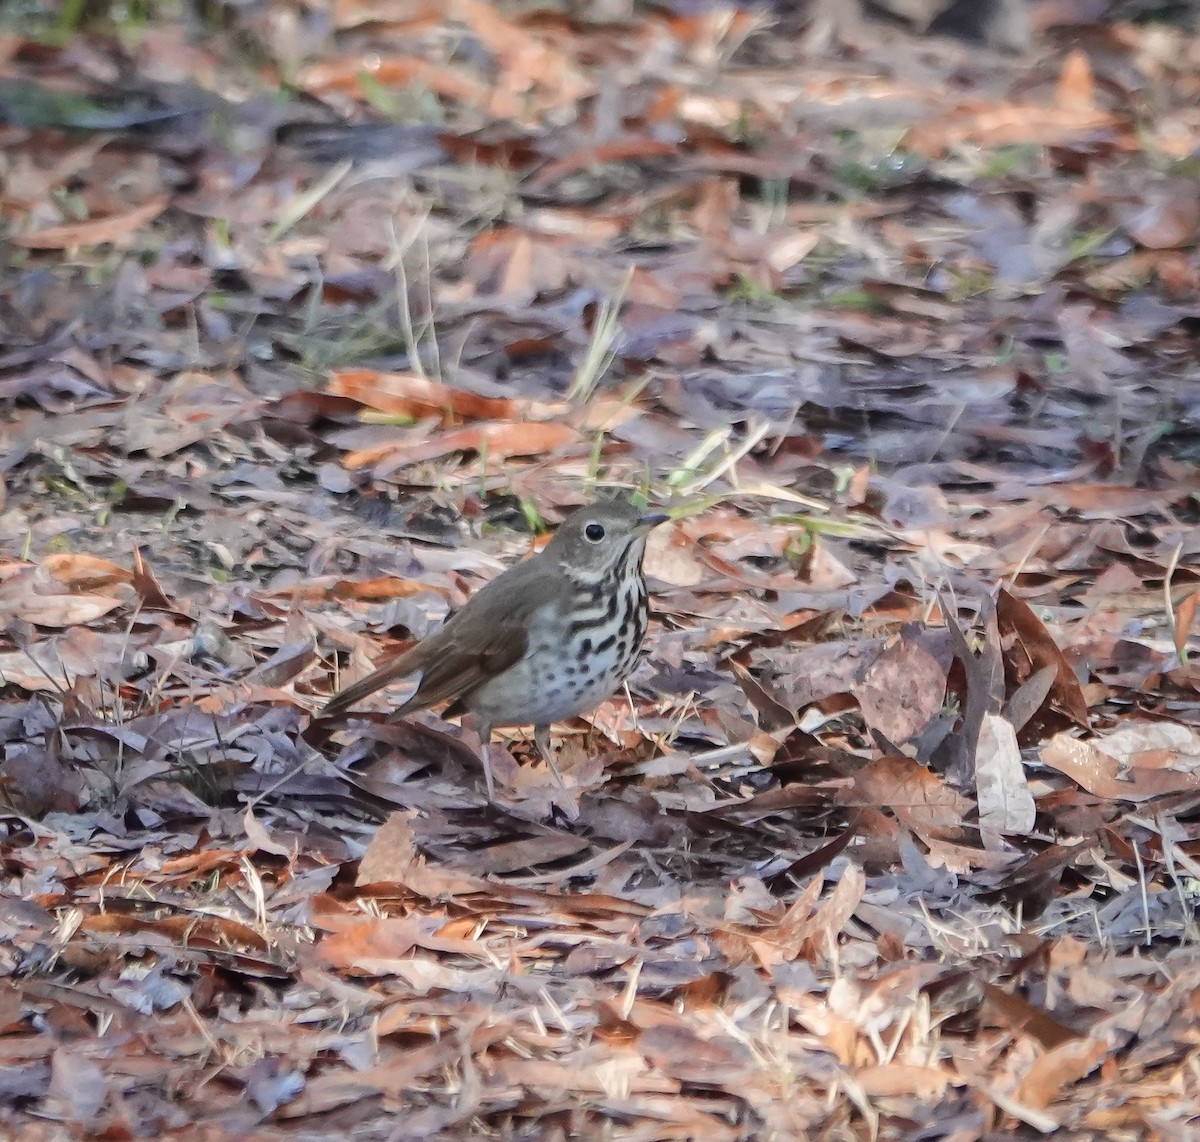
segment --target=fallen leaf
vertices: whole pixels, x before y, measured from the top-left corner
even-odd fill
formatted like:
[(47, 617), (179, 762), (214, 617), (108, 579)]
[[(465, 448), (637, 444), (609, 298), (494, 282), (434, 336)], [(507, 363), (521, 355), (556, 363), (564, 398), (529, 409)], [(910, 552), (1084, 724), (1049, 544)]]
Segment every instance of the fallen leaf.
[(473, 419), (515, 420), (528, 418), (543, 419), (565, 415), (567, 405), (502, 398), (491, 398), (460, 390), (413, 373), (390, 373), (359, 369), (335, 372), (330, 376), (326, 390), (331, 395), (347, 397), (380, 412), (416, 418), (448, 414)]
[(1001, 836), (1006, 834), (1024, 837), (1032, 831), (1036, 814), (1036, 807), (1027, 781), (1014, 727), (1000, 715), (988, 713), (983, 718), (975, 759), (976, 788), (980, 826), (987, 846), (993, 848), (1002, 846)]
[(1087, 114), (1093, 112), (1096, 106), (1095, 93), (1095, 83), (1090, 62), (1085, 51), (1077, 48), (1069, 52), (1063, 63), (1055, 89), (1055, 103), (1065, 110)]
[(1082, 1079), (1093, 1071), (1110, 1053), (1110, 1047), (1101, 1039), (1079, 1038), (1060, 1043), (1036, 1058), (1022, 1079), (1015, 1093), (1016, 1097), (1027, 1105), (1041, 1109), (1047, 1107), (1063, 1094), (1063, 1088)]
[(543, 455), (584, 441), (577, 430), (566, 425), (547, 422), (487, 422), (481, 424), (443, 432), (424, 440), (385, 444), (363, 451), (348, 453), (342, 461), (348, 469), (375, 465), (375, 475), (381, 478), (407, 465), (423, 462), (455, 452), (478, 452), (495, 461), (521, 456)]
[(953, 838), (962, 835), (965, 817), (972, 807), (969, 801), (947, 785), (934, 773), (910, 758), (895, 756), (887, 756), (868, 762), (855, 776), (852, 787), (840, 799), (845, 803), (866, 808), (886, 808), (913, 831), (941, 838)]
[(904, 639), (887, 649), (868, 667), (862, 680), (851, 690), (858, 700), (867, 725), (877, 730), (893, 743), (903, 744), (918, 734), (941, 709), (945, 698), (946, 674), (931, 655), (913, 639)]
[(29, 234), (12, 236), (8, 239), (13, 245), (30, 249), (68, 249), (112, 243), (138, 230), (162, 213), (168, 203), (167, 197), (159, 197), (127, 212), (81, 222), (46, 228)]

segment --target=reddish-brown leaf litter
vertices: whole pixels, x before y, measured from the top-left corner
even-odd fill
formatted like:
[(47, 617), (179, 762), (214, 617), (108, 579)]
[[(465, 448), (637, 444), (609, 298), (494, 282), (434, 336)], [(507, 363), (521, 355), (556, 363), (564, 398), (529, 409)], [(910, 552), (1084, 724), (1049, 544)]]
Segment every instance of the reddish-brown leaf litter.
[[(522, 5), (504, 0), (81, 4), (27, 4), (0, 29), (0, 732), (0, 1136), (24, 1139), (1012, 1139), (1192, 1140), (1200, 1130), (1200, 676), (1195, 618), (1200, 578), (1200, 49), (1190, 5), (1047, 0), (976, 6), (900, 3)], [(488, 803), (471, 732), (430, 712), (389, 721), (402, 686), (329, 724), (312, 717), (334, 688), (424, 635), (579, 504), (614, 486), (671, 512), (645, 558), (654, 611), (647, 654), (624, 693), (555, 730), (560, 784), (518, 727), (494, 750), (497, 797)]]

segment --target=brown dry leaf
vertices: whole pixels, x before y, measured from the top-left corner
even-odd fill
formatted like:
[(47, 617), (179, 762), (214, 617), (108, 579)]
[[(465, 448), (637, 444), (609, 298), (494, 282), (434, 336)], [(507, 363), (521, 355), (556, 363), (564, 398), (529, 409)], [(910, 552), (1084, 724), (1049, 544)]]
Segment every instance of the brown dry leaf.
[(1082, 1079), (1093, 1071), (1110, 1054), (1110, 1046), (1100, 1039), (1079, 1038), (1060, 1043), (1035, 1060), (1023, 1078), (1014, 1095), (1024, 1104), (1040, 1109), (1046, 1108), (1063, 1094), (1063, 1088)]
[(1068, 143), (1081, 136), (1119, 126), (1119, 119), (1110, 112), (1098, 109), (1049, 108), (1038, 105), (1012, 103), (966, 107), (956, 110), (952, 116), (910, 128), (902, 144), (920, 154), (936, 158), (951, 146), (969, 144), (985, 147), (1031, 144), (1049, 146)]
[(1004, 665), (1009, 689), (1013, 690), (1043, 667), (1054, 666), (1055, 680), (1048, 694), (1049, 707), (1082, 726), (1088, 725), (1087, 704), (1074, 671), (1044, 625), (1027, 604), (1002, 588), (997, 595), (996, 610), (997, 627), (1004, 642)]
[[(714, 931), (714, 940), (731, 963), (740, 964), (752, 959), (764, 967), (797, 959), (809, 934), (809, 927), (822, 887), (822, 878), (816, 875), (806, 884), (797, 898), (778, 920), (757, 926), (745, 923), (724, 923)], [(745, 909), (743, 897), (747, 887), (746, 882), (732, 885), (725, 901), (725, 915), (741, 915)], [(760, 882), (750, 881), (750, 890), (762, 895), (766, 892)]]
[(115, 913), (102, 913), (85, 917), (79, 923), (79, 932), (98, 934), (155, 933), (180, 946), (192, 942), (262, 951), (269, 950), (270, 942), (252, 927), (226, 917), (208, 915), (200, 913), (163, 916), (156, 919), (145, 916)]
[[(1041, 761), (1069, 777), (1090, 793), (1113, 800), (1143, 801), (1166, 794), (1200, 789), (1200, 776), (1192, 772), (1178, 772), (1161, 768), (1135, 768), (1130, 765), (1122, 766), (1116, 757), (1106, 751), (1106, 739), (1080, 740), (1061, 732), (1049, 740), (1040, 750)], [(1159, 724), (1143, 725), (1141, 736), (1137, 726), (1130, 726), (1130, 735), (1142, 737), (1150, 756), (1160, 761), (1164, 750), (1175, 760), (1181, 755), (1175, 750), (1161, 744), (1161, 738), (1156, 736)], [(1129, 761), (1133, 760), (1128, 749), (1129, 736), (1114, 743), (1114, 748)]]
[(1141, 205), (1126, 212), (1122, 220), (1125, 229), (1138, 244), (1148, 250), (1168, 250), (1195, 245), (1200, 227), (1200, 205), (1191, 183), (1175, 181), (1152, 189)]
[(892, 1062), (858, 1069), (854, 1075), (855, 1081), (867, 1095), (878, 1098), (912, 1095), (925, 1102), (936, 1100), (944, 1094), (947, 1086), (957, 1081), (953, 1074), (941, 1068)]
[(168, 597), (155, 576), (152, 568), (146, 560), (140, 547), (135, 547), (133, 553), (133, 568), (131, 580), (144, 607), (153, 610), (177, 610)]
[(380, 575), (359, 580), (330, 576), (314, 577), (297, 584), (288, 584), (276, 590), (263, 591), (263, 597), (280, 598), (306, 603), (321, 602), (332, 599), (365, 602), (382, 602), (425, 594), (450, 595), (450, 589), (444, 585), (389, 575)]
[[(680, 1081), (647, 1067), (647, 1061), (643, 1054), (614, 1045), (604, 1052), (602, 1066), (598, 1061), (600, 1056), (589, 1052), (581, 1059), (575, 1058), (566, 1060), (530, 1058), (508, 1055), (495, 1058), (494, 1077), (503, 1089), (547, 1091), (559, 1098), (592, 1093), (604, 1095), (606, 1106), (613, 1094), (612, 1079), (620, 1084), (619, 1089), (635, 1096), (636, 1101), (616, 1099), (624, 1112), (642, 1112), (650, 1105), (656, 1127), (655, 1134), (661, 1133), (661, 1124), (687, 1120), (682, 1128), (671, 1136), (683, 1139), (697, 1137), (702, 1132), (714, 1142), (735, 1142), (733, 1133), (713, 1131), (713, 1116), (680, 1104)], [(652, 1094), (667, 1095), (664, 1100), (649, 1101)]]
[[(741, 924), (723, 926), (716, 937), (725, 954), (738, 961), (752, 955), (757, 964), (767, 968), (801, 958), (819, 960), (836, 944), (839, 935), (862, 900), (865, 882), (862, 871), (855, 864), (847, 864), (839, 880), (827, 898), (818, 905), (823, 882), (820, 876), (812, 878), (800, 895), (777, 922), (757, 927)], [(733, 901), (739, 909), (745, 907), (742, 901)]]
[[(590, 842), (585, 838), (547, 831), (527, 838), (493, 845), (486, 850), (475, 855), (472, 864), (485, 874), (506, 873), (531, 869), (569, 858), (590, 848)], [(547, 796), (552, 794), (553, 775), (548, 775), (545, 780), (537, 781), (537, 787), (546, 787)], [(530, 790), (525, 790), (527, 798)]]
[(10, 652), (0, 652), (0, 676), (6, 684), (18, 685), (29, 691), (62, 690), (71, 686), (78, 677), (92, 677), (120, 664), (131, 648), (129, 636), (123, 631), (101, 633), (82, 626), (68, 626), (62, 633)]
[(417, 418), (433, 415), (448, 415), (479, 420), (548, 419), (564, 415), (568, 409), (565, 404), (486, 397), (450, 387), (414, 373), (385, 373), (374, 370), (356, 369), (332, 373), (325, 389), (329, 394), (353, 399), (366, 406), (386, 413)]
[(310, 1119), (317, 1121), (342, 1107), (352, 1111), (357, 1106), (393, 1096), (394, 1092), (412, 1089), (430, 1075), (441, 1073), (461, 1062), (463, 1051), (462, 1045), (449, 1039), (426, 1042), (423, 1036), (417, 1043), (408, 1045), (404, 1051), (377, 1065), (350, 1068), (340, 1067), (308, 1075), (300, 1092), (288, 1102), (273, 1108), (272, 1119), (281, 1121)]
[(582, 445), (584, 440), (578, 431), (566, 425), (549, 422), (488, 422), (437, 434), (430, 438), (380, 445), (370, 449), (348, 453), (342, 461), (348, 469), (374, 465), (376, 476), (384, 477), (403, 467), (459, 452), (477, 452), (485, 454), (492, 462), (518, 457), (544, 455), (572, 445)]
[(46, 228), (30, 234), (13, 236), (9, 239), (14, 245), (29, 249), (69, 249), (115, 242), (135, 232), (162, 213), (168, 203), (167, 197), (159, 197), (127, 212), (82, 222)]
[(831, 592), (851, 586), (858, 582), (859, 577), (837, 558), (826, 544), (816, 543), (808, 552), (803, 564), (803, 581), (814, 590)]
[[(832, 696), (852, 693), (861, 676), (884, 650), (884, 640), (841, 639), (809, 645), (772, 655), (769, 660), (774, 675), (772, 690), (789, 710), (799, 710), (812, 703), (822, 701)], [(786, 686), (787, 694), (780, 693)]]
[(884, 808), (892, 811), (899, 820), (913, 831), (938, 838), (953, 839), (962, 835), (965, 816), (974, 808), (971, 802), (944, 783), (937, 775), (910, 758), (897, 756), (887, 756), (870, 761), (856, 774), (851, 789), (838, 798), (844, 803), (869, 808)]
[(521, 97), (526, 115), (534, 106), (544, 113), (548, 109), (570, 105), (594, 91), (594, 83), (571, 55), (556, 48), (537, 26), (517, 23), (483, 0), (451, 0), (450, 9), (455, 19), (465, 23), (500, 63), (500, 89)]
[(58, 553), (45, 555), (40, 565), (58, 581), (78, 591), (87, 591), (111, 586), (117, 583), (132, 583), (131, 572), (108, 560), (82, 553)]
[(517, 305), (541, 293), (562, 289), (567, 284), (572, 268), (565, 239), (554, 235), (534, 234), (513, 225), (484, 231), (471, 240), (460, 281), (444, 290), (446, 300), (464, 302), (477, 297)]
[(904, 639), (883, 652), (867, 670), (861, 681), (851, 690), (858, 700), (866, 723), (897, 745), (902, 744), (918, 734), (941, 709), (945, 697), (946, 675), (935, 659), (916, 640)]
[(676, 587), (694, 586), (702, 582), (705, 576), (704, 566), (696, 556), (696, 546), (686, 527), (666, 525), (658, 527), (651, 533), (646, 545), (643, 567), (648, 576)]
[(1067, 56), (1063, 63), (1055, 90), (1055, 102), (1057, 106), (1071, 112), (1092, 113), (1096, 109), (1095, 82), (1087, 53), (1080, 49), (1074, 49)]
[(417, 580), (403, 579), (392, 576), (379, 576), (368, 579), (352, 580), (339, 579), (333, 582), (329, 589), (319, 594), (306, 594), (306, 600), (316, 598), (329, 598), (367, 602), (404, 598), (432, 592), (445, 595), (447, 589)]
[(91, 622), (122, 605), (122, 600), (114, 596), (92, 592), (62, 593), (54, 591), (51, 583), (34, 568), (27, 568), (23, 574), (9, 578), (0, 585), (0, 611), (37, 626), (64, 628)]
[(482, 887), (481, 883), (469, 876), (452, 870), (430, 867), (417, 850), (411, 824), (413, 814), (405, 810), (392, 813), (376, 832), (360, 862), (355, 881), (356, 885), (395, 883), (430, 899), (476, 891)]
[(866, 885), (866, 879), (863, 870), (856, 864), (848, 862), (834, 888), (818, 908), (812, 919), (806, 950), (810, 956), (829, 954), (837, 945), (844, 928), (862, 901)]
[(1065, 1025), (1044, 1010), (1031, 1004), (1022, 998), (989, 983), (984, 983), (983, 987), (987, 999), (997, 1012), (1013, 1030), (1032, 1036), (1042, 1047), (1051, 1049), (1076, 1040), (1079, 1034)]
[(1200, 768), (1200, 731), (1191, 726), (1165, 720), (1154, 721), (1128, 717), (1096, 739), (1100, 747), (1126, 767), (1144, 769), (1174, 768), (1180, 771), (1194, 773)]
[(328, 966), (373, 975), (388, 974), (400, 966), (432, 931), (432, 924), (424, 917), (413, 915), (404, 917), (384, 917), (355, 920), (320, 940), (316, 949), (317, 957)]

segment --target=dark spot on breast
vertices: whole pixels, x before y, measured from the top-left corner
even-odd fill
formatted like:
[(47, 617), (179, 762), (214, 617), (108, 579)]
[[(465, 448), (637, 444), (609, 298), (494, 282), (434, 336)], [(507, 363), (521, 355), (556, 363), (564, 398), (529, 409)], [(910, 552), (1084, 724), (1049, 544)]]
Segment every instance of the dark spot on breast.
[(591, 638), (585, 638), (580, 646), (580, 654), (585, 656), (590, 655), (593, 651), (593, 644)]

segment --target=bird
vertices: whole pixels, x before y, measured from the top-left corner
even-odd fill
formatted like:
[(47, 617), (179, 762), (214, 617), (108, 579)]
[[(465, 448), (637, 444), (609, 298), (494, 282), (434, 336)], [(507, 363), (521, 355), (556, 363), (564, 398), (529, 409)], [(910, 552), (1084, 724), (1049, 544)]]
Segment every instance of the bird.
[(670, 518), (665, 512), (643, 512), (622, 496), (609, 495), (568, 515), (542, 551), (513, 565), (478, 590), (439, 629), (331, 697), (319, 713), (320, 719), (335, 717), (394, 681), (420, 671), (418, 689), (392, 713), (395, 718), (450, 701), (445, 716), (469, 713), (477, 718), (488, 801), (494, 801), (495, 787), (487, 749), (494, 726), (533, 725), (535, 745), (561, 783), (550, 745), (550, 724), (588, 710), (613, 694), (637, 665), (648, 623), (648, 596), (641, 563), (650, 531)]

